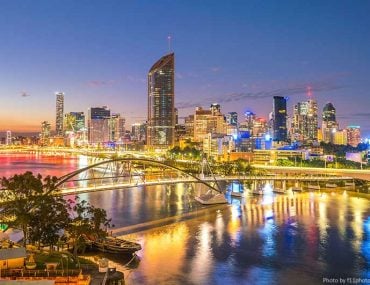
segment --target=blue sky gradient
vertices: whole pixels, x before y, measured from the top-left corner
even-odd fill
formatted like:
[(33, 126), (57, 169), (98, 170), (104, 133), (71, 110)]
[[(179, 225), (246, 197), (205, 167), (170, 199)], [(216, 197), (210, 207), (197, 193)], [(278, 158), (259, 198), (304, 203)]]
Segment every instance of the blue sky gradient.
[[(370, 136), (370, 32), (370, 1), (163, 1), (58, 1), (50, 0), (28, 1), (0, 1), (0, 130), (27, 131), (38, 131), (42, 121), (47, 120), (55, 124), (55, 91), (65, 91), (65, 111), (86, 111), (89, 107), (106, 105), (127, 118), (128, 124), (146, 119), (147, 97), (146, 75), (149, 69), (157, 59), (168, 52), (167, 36), (172, 35), (172, 48), (176, 57), (175, 105), (179, 107), (181, 117), (190, 114), (198, 104), (207, 107), (213, 102), (221, 102), (223, 112), (238, 111), (241, 120), (244, 110), (252, 110), (265, 119), (272, 110), (272, 95), (290, 96), (288, 114), (292, 114), (294, 103), (306, 99), (305, 88), (310, 85), (321, 109), (326, 102), (331, 101), (336, 108), (341, 127), (351, 124), (361, 125), (364, 134)], [(21, 97), (23, 91), (31, 96)]]

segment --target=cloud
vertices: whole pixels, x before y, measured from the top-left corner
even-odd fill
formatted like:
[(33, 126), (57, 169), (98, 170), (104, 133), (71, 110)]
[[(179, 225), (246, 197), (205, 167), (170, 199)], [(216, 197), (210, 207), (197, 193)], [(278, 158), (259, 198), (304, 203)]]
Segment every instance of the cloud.
[(131, 82), (140, 83), (144, 83), (147, 81), (143, 78), (141, 78), (130, 75), (126, 76), (126, 79)]
[(316, 82), (311, 84), (304, 83), (296, 84), (292, 84), (285, 87), (268, 90), (264, 90), (255, 92), (246, 92), (223, 94), (221, 96), (209, 97), (198, 101), (188, 102), (178, 102), (176, 107), (180, 109), (190, 108), (192, 107), (201, 106), (210, 102), (226, 103), (239, 101), (244, 100), (256, 100), (266, 98), (271, 98), (274, 96), (282, 96), (284, 97), (297, 95), (302, 94), (306, 94), (308, 85), (311, 88), (312, 92), (316, 93), (344, 88), (344, 86), (340, 86), (330, 82)]
[(176, 75), (176, 79), (183, 79), (184, 77), (184, 75), (182, 73), (178, 72), (176, 72), (175, 75)]
[(215, 73), (220, 71), (221, 69), (221, 67), (217, 66), (213, 67), (211, 69), (212, 72), (216, 72)]
[(359, 112), (355, 113), (351, 113), (347, 114), (337, 115), (337, 118), (342, 119), (344, 119), (349, 120), (347, 119), (354, 120), (364, 120), (368, 121), (370, 118), (370, 112)]
[(90, 87), (97, 88), (107, 86), (111, 86), (113, 85), (118, 81), (114, 80), (91, 80), (87, 82), (87, 85)]

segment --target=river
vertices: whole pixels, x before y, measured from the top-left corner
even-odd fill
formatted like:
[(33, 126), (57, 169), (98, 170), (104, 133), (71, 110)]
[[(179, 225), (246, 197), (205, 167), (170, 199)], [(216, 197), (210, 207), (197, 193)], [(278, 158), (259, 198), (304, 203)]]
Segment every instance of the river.
[[(142, 250), (137, 253), (141, 261), (126, 267), (119, 258), (110, 262), (126, 275), (126, 284), (321, 284), (346, 280), (344, 284), (354, 284), (355, 279), (346, 278), (360, 278), (370, 284), (370, 211), (368, 199), (345, 193), (339, 188), (327, 193), (318, 192), (284, 195), (271, 194), (260, 196), (248, 196), (241, 200), (228, 197), (230, 203), (225, 205), (206, 207), (200, 205), (191, 198), (197, 190), (197, 186), (185, 184), (171, 185), (145, 186), (81, 194), (80, 196), (95, 206), (104, 208), (112, 219), (115, 234), (137, 241), (142, 245)], [(85, 157), (60, 156), (54, 157), (35, 155), (6, 155), (0, 154), (0, 176), (7, 176), (28, 170), (45, 175), (63, 175), (89, 163)]]

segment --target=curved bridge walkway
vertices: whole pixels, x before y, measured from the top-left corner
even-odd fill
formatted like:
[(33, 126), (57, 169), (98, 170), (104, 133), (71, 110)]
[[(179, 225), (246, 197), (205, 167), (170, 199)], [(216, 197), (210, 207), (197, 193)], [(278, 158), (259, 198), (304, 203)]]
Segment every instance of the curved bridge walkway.
[(120, 158), (118, 159), (106, 160), (80, 169), (60, 177), (57, 185), (62, 191), (63, 195), (100, 191), (144, 185), (157, 185), (183, 183), (200, 183), (215, 191), (223, 192), (216, 181), (238, 181), (242, 182), (249, 181), (258, 181), (262, 182), (271, 181), (286, 181), (316, 183), (324, 181), (335, 181), (342, 180), (351, 182), (353, 178), (349, 176), (329, 176), (317, 175), (299, 176), (296, 174), (287, 175), (289, 174), (254, 176), (239, 176), (217, 177), (199, 177), (178, 168), (166, 164), (160, 161), (143, 158)]

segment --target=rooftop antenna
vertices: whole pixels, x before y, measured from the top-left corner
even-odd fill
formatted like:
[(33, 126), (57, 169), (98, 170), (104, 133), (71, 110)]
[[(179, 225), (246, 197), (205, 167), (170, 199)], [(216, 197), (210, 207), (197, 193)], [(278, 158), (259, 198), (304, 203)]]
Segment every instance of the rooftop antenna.
[(307, 86), (307, 97), (310, 99), (312, 99), (313, 95), (312, 97), (312, 87), (311, 86)]
[(168, 51), (171, 52), (171, 35), (168, 35), (167, 39), (168, 41)]

